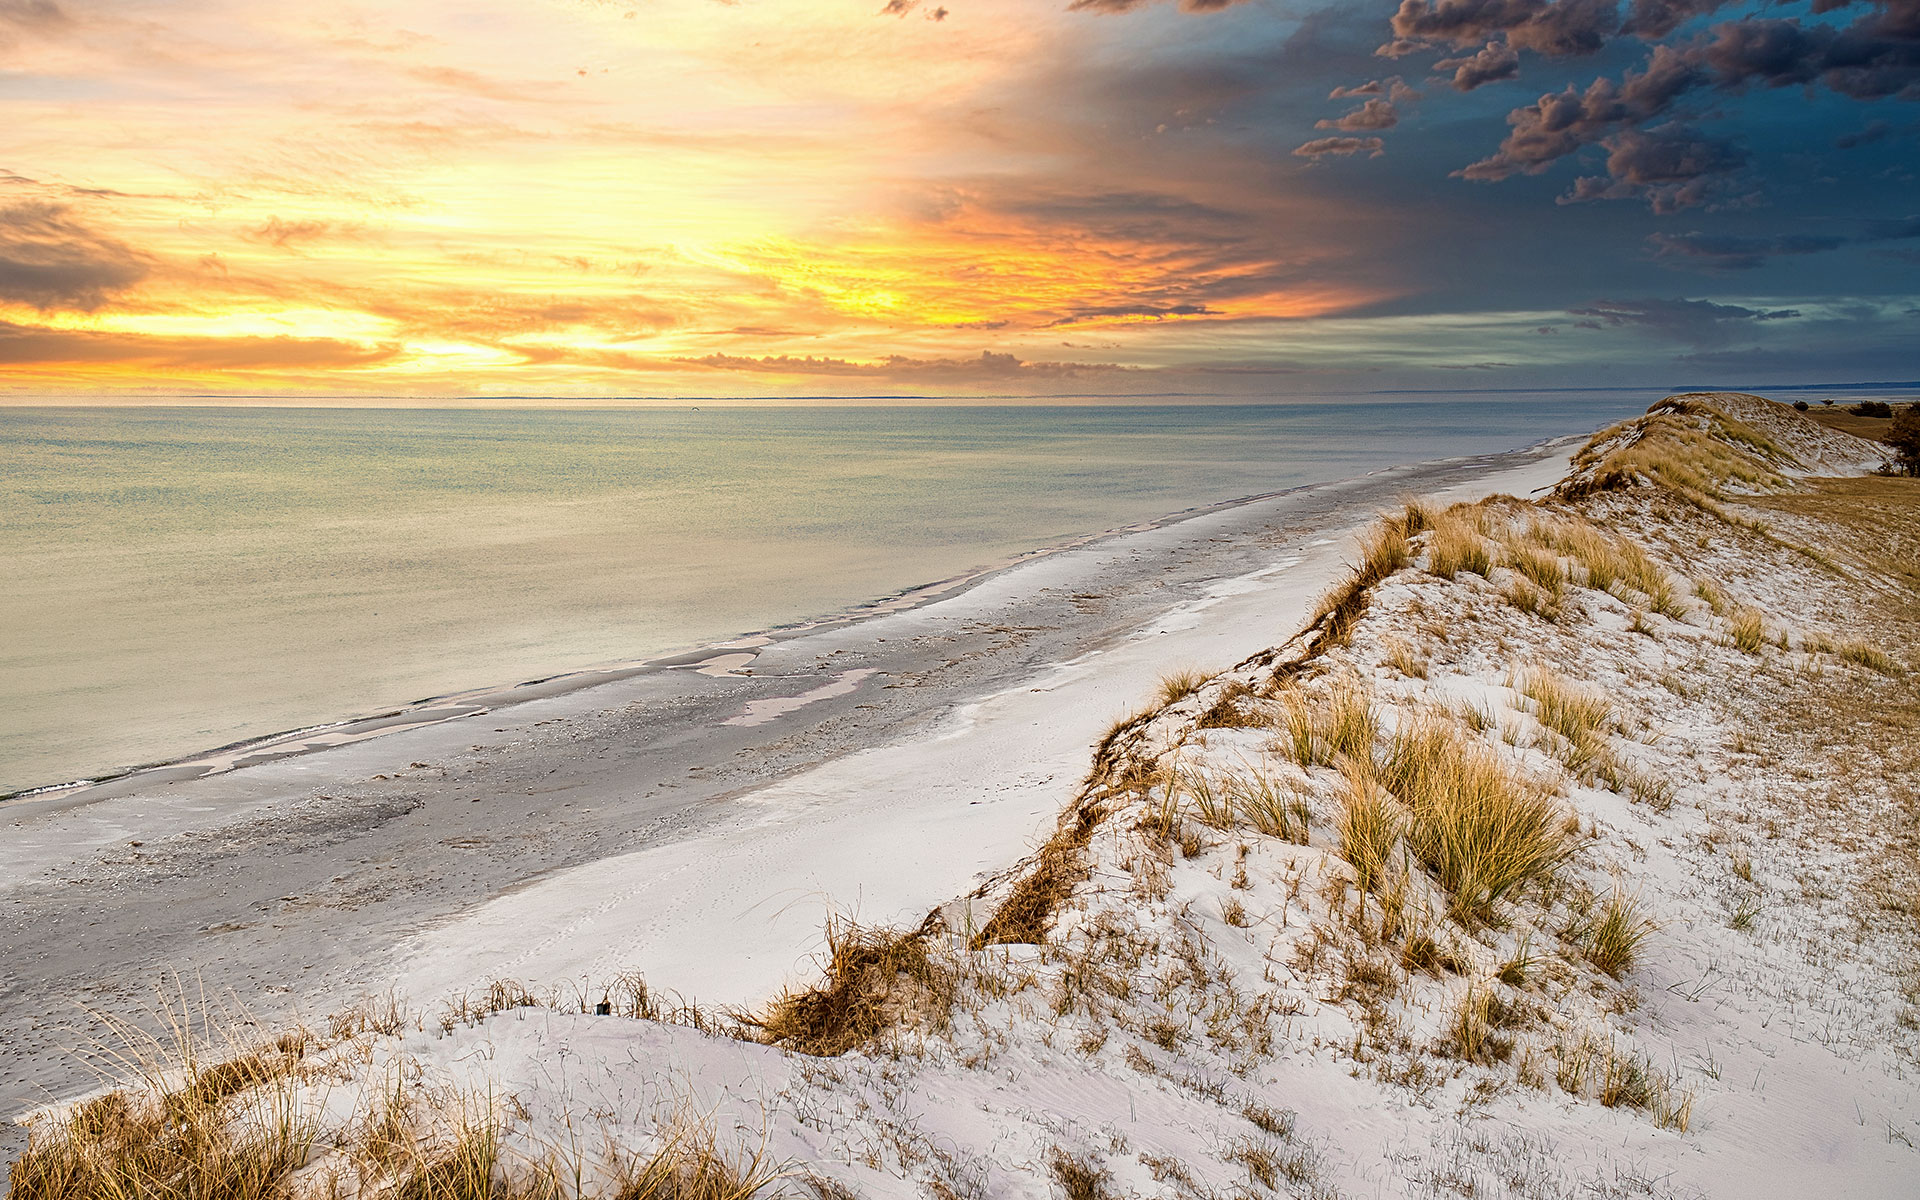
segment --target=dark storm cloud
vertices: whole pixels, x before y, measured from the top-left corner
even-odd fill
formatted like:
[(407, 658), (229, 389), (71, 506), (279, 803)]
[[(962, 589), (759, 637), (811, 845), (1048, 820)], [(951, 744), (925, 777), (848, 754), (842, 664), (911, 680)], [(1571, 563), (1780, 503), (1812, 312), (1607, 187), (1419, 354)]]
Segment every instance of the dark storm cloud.
[(1655, 260), (1670, 265), (1689, 266), (1712, 270), (1744, 270), (1760, 267), (1774, 257), (1814, 254), (1833, 250), (1848, 243), (1848, 238), (1830, 235), (1784, 235), (1765, 237), (1708, 234), (1696, 231), (1682, 234), (1654, 233), (1646, 240)]
[(1665, 125), (1646, 130), (1630, 128), (1603, 140), (1607, 152), (1608, 177), (1584, 177), (1577, 180), (1571, 192), (1561, 198), (1561, 203), (1645, 196), (1656, 213), (1671, 213), (1706, 204), (1720, 192), (1722, 177), (1746, 164), (1747, 154), (1729, 141), (1704, 136), (1687, 126)]
[(1364, 152), (1375, 158), (1384, 154), (1384, 143), (1380, 137), (1329, 137), (1311, 140), (1295, 148), (1291, 153), (1296, 156), (1317, 159), (1329, 156), (1350, 156)]
[(1842, 95), (1869, 100), (1892, 96), (1920, 100), (1920, 0), (1888, 0), (1882, 7), (1841, 29), (1787, 19), (1758, 19), (1726, 23), (1712, 28), (1713, 40), (1695, 53), (1712, 68), (1721, 87), (1733, 89), (1749, 85), (1779, 87), (1820, 82)]
[[(1362, 281), (1373, 297), (1345, 310), (1360, 318), (1409, 316), (1461, 310), (1556, 311), (1588, 297), (1658, 295), (1690, 270), (1740, 277), (1739, 260), (1757, 247), (1702, 241), (1728, 231), (1763, 240), (1760, 257), (1798, 250), (1768, 279), (1768, 293), (1807, 311), (1824, 287), (1907, 290), (1896, 264), (1848, 246), (1846, 262), (1818, 261), (1818, 248), (1846, 246), (1860, 225), (1803, 224), (1835, 199), (1779, 191), (1751, 203), (1779, 170), (1780, 134), (1743, 118), (1764, 97), (1719, 93), (1717, 72), (1698, 51), (1712, 42), (1712, 17), (1699, 7), (1675, 45), (1650, 45), (1626, 32), (1592, 69), (1553, 68), (1495, 33), (1458, 52), (1487, 75), (1559, 75), (1536, 123), (1518, 121), (1506, 153), (1482, 169), (1494, 179), (1560, 170), (1554, 186), (1481, 189), (1435, 186), (1445, 171), (1494, 150), (1495, 134), (1478, 155), (1460, 151), (1487, 130), (1463, 119), (1477, 110), (1497, 118), (1514, 106), (1432, 87), (1417, 107), (1396, 103), (1376, 56), (1381, 24), (1346, 5), (1327, 5), (1267, 42), (1195, 43), (1192, 51), (1163, 61), (1062, 68), (1077, 90), (1099, 97), (1102, 128), (1135, 128), (1142, 135), (1105, 144), (1098, 168), (1115, 176), (1107, 186), (1135, 195), (1092, 224), (1142, 226), (1157, 245), (1206, 246), (1207, 264), (1227, 267), (1204, 286), (1139, 296), (1155, 305), (1195, 303), (1238, 314), (1232, 291), (1245, 276), (1267, 289), (1331, 277)], [(1884, 164), (1864, 148), (1841, 174), (1854, 215), (1902, 215), (1912, 206), (1891, 197), (1896, 185), (1865, 180)], [(1830, 98), (1798, 147), (1808, 149), (1865, 120), (1840, 116)], [(1182, 123), (1182, 139), (1146, 135), (1167, 113), (1204, 105), (1210, 124)], [(1168, 195), (1205, 202), (1205, 216), (1142, 200), (1148, 181)], [(1293, 204), (1277, 219), (1254, 190), (1281, 179)], [(1413, 74), (1439, 59), (1451, 80), (1464, 64), (1437, 51), (1390, 67)], [(1048, 223), (1083, 229), (1085, 215), (1048, 208)], [(1653, 223), (1646, 210), (1698, 214), (1690, 223)], [(1663, 227), (1679, 240), (1665, 250), (1645, 244), (1646, 234)], [(1822, 20), (1838, 26), (1874, 9), (1861, 5)], [(1566, 201), (1624, 199), (1627, 204), (1541, 205), (1556, 196)], [(1634, 5), (1620, 0), (1615, 17), (1623, 27), (1633, 20)], [(1810, 163), (1795, 168), (1809, 182), (1828, 168)], [(1300, 210), (1314, 211), (1312, 237), (1297, 223)], [(1290, 175), (1268, 172), (1277, 159), (1294, 164)], [(1244, 8), (1235, 19), (1252, 29), (1257, 12)], [(1651, 10), (1642, 5), (1640, 29), (1653, 29)], [(1058, 320), (1074, 310), (1065, 304), (1044, 318)], [(1843, 273), (1871, 282), (1837, 284)], [(1562, 165), (1584, 153), (1579, 171)]]
[(1598, 78), (1583, 91), (1569, 87), (1509, 113), (1510, 132), (1495, 153), (1461, 170), (1462, 177), (1491, 182), (1519, 173), (1537, 173), (1579, 149), (1665, 118), (1684, 97), (1709, 86), (1730, 93), (1754, 86), (1770, 88), (1820, 83), (1852, 99), (1920, 98), (1920, 0), (1881, 0), (1872, 12), (1841, 28), (1786, 19), (1750, 19), (1714, 25), (1707, 38), (1688, 46), (1656, 46), (1643, 70), (1626, 72), (1619, 82)]
[(1369, 98), (1359, 107), (1335, 119), (1324, 119), (1316, 122), (1315, 128), (1354, 132), (1383, 130), (1394, 126), (1399, 121), (1395, 107), (1391, 102), (1377, 98)]
[[(1623, 20), (1616, 0), (1403, 0), (1391, 23), (1394, 39), (1380, 48), (1380, 54), (1396, 58), (1435, 45), (1463, 48), (1485, 42), (1489, 49), (1501, 45), (1508, 53), (1523, 49), (1558, 58), (1589, 56), (1598, 53), (1616, 36), (1627, 35), (1650, 41), (1665, 38), (1687, 22), (1726, 7), (1733, 0), (1633, 0)], [(1843, 7), (1852, 0), (1834, 3), (1816, 0), (1815, 12)]]
[(1509, 46), (1556, 58), (1593, 55), (1621, 28), (1616, 0), (1558, 0), (1554, 4), (1536, 0), (1403, 0), (1391, 23), (1394, 40), (1380, 47), (1379, 54), (1397, 58), (1437, 44), (1461, 48), (1479, 45), (1501, 35)]
[(1568, 310), (1577, 327), (1593, 329), (1632, 327), (1647, 330), (1660, 336), (1695, 345), (1725, 340), (1730, 325), (1799, 319), (1802, 313), (1794, 309), (1765, 310), (1701, 300), (1648, 298), (1633, 300), (1598, 300), (1587, 306)]
[(1217, 315), (1216, 311), (1199, 302), (1166, 305), (1138, 304), (1099, 306), (1080, 309), (1049, 323), (1049, 327), (1065, 326), (1092, 321), (1129, 317), (1151, 318), (1157, 320), (1172, 317), (1210, 315)]
[(1334, 87), (1328, 94), (1329, 99), (1357, 98), (1384, 95), (1389, 102), (1396, 104), (1420, 98), (1421, 93), (1408, 85), (1397, 75), (1384, 80), (1374, 79), (1359, 85)]
[(1703, 85), (1709, 80), (1703, 68), (1685, 53), (1666, 46), (1656, 48), (1643, 71), (1625, 73), (1620, 83), (1601, 77), (1582, 91), (1569, 86), (1561, 92), (1543, 95), (1533, 105), (1513, 110), (1507, 117), (1511, 130), (1493, 155), (1462, 168), (1458, 175), (1469, 180), (1496, 181), (1519, 173), (1538, 174), (1563, 157), (1619, 131), (1647, 123), (1665, 114), (1681, 96)]
[(1444, 59), (1434, 64), (1437, 71), (1453, 71), (1452, 86), (1459, 91), (1470, 91), (1488, 84), (1518, 77), (1520, 61), (1518, 54), (1503, 41), (1488, 41), (1485, 46), (1471, 56)]
[(1664, 38), (1690, 19), (1714, 12), (1726, 5), (1731, 0), (1634, 0), (1621, 31), (1648, 40)]
[(1769, 259), (1823, 253), (1848, 245), (1867, 245), (1920, 238), (1920, 216), (1899, 219), (1866, 221), (1857, 235), (1784, 235), (1765, 237), (1708, 234), (1696, 231), (1682, 234), (1655, 233), (1646, 242), (1655, 260), (1664, 264), (1719, 271), (1749, 270), (1765, 265)]
[(106, 303), (110, 296), (139, 282), (153, 270), (151, 258), (123, 242), (91, 229), (62, 204), (34, 201), (0, 207), (0, 300), (24, 303), (44, 311), (59, 308), (93, 310)]

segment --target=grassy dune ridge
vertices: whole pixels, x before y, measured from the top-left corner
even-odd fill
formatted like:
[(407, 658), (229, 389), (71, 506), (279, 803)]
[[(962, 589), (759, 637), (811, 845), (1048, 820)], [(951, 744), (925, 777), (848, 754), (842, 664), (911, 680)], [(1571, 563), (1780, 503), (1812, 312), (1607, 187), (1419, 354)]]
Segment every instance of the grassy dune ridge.
[(1835, 1191), (1893, 1195), (1920, 1165), (1906, 1079), (1920, 1063), (1920, 696), (1920, 480), (1866, 476), (1878, 452), (1759, 397), (1712, 393), (1672, 398), (1591, 440), (1552, 496), (1441, 507), (1416, 500), (1381, 518), (1356, 547), (1354, 570), (1291, 640), (1229, 669), (1180, 672), (1099, 742), (1079, 797), (1028, 861), (907, 930), (831, 925), (820, 978), (752, 1011), (711, 1012), (632, 977), (534, 990), (501, 980), (432, 1012), (381, 999), (314, 1028), (261, 1033), (175, 991), (165, 1040), (109, 1028), (111, 1086), (84, 1102), (37, 1114), (12, 1197), (355, 1197), (1140, 1196), (1408, 1195), (1691, 1195), (1795, 1176), (1818, 1144)]

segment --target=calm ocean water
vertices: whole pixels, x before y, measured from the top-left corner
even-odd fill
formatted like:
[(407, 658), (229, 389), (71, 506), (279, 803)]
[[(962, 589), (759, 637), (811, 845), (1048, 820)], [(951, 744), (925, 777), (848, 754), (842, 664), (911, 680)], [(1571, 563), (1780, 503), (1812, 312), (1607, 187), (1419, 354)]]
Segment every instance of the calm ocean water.
[(1411, 461), (1512, 448), (1640, 411), (1659, 393), (1624, 392), (1197, 407), (716, 407), (599, 411), (0, 407), (0, 793), (112, 771), (263, 734), (382, 710), (424, 696), (639, 658), (830, 612), (1060, 540), (1200, 505)]

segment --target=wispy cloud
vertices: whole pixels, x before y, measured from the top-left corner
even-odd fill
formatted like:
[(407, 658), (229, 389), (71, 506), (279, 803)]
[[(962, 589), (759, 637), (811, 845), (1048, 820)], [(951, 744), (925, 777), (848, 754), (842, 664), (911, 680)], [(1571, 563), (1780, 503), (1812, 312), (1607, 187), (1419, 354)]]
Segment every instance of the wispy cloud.
[(152, 258), (131, 246), (90, 226), (67, 205), (43, 201), (27, 201), (0, 207), (0, 300), (21, 303), (43, 311), (58, 308), (95, 310), (145, 278), (152, 271)]
[[(132, 9), (73, 0), (0, 0), (1, 119), (11, 135), (0, 181), (0, 306), (13, 389), (144, 378), (354, 389), (710, 388), (718, 378), (773, 391), (803, 379), (910, 380), (929, 389), (1032, 388), (1095, 375), (1119, 388), (1190, 377), (1255, 392), (1280, 380), (1585, 371), (1582, 347), (1639, 338), (1650, 372), (1695, 349), (1656, 308), (1567, 316), (1595, 296), (1655, 296), (1690, 276), (1690, 304), (1811, 313), (1828, 293), (1906, 294), (1915, 167), (1903, 104), (1920, 96), (1912, 0), (1800, 0), (1767, 8), (1705, 0), (1405, 0), (1390, 9), (1176, 0), (796, 0), (789, 4), (533, 4), (466, 11), (418, 0), (369, 11), (189, 0)], [(1751, 109), (1787, 87), (1820, 97), (1788, 135)], [(1692, 329), (1759, 329), (1753, 318), (1717, 317)], [(1606, 333), (1543, 338), (1584, 319)], [(1062, 331), (1100, 350), (1062, 354)], [(1850, 333), (1825, 325), (1837, 362)], [(1764, 307), (1734, 289), (1780, 296)]]

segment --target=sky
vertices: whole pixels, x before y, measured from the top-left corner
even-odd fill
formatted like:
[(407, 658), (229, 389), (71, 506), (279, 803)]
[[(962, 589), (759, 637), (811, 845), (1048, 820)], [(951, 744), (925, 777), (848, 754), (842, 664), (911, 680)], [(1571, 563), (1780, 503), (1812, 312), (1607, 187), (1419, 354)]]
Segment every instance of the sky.
[(1376, 389), (1697, 386), (1920, 379), (1920, 0), (1350, 0), (545, 0), (320, 5), (269, 0), (0, 0), (0, 399), (191, 394), (329, 396), (1287, 395)]

